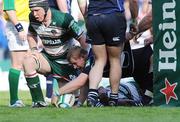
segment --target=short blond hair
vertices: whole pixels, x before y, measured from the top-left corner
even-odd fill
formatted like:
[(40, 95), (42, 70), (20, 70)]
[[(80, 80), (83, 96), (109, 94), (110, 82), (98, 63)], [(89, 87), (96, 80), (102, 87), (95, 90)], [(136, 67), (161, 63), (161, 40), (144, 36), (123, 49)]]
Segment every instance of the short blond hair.
[(73, 57), (77, 57), (77, 58), (81, 57), (85, 59), (87, 58), (87, 56), (88, 52), (86, 50), (79, 46), (75, 46), (71, 48), (70, 48), (67, 55), (67, 59), (70, 63), (70, 59)]

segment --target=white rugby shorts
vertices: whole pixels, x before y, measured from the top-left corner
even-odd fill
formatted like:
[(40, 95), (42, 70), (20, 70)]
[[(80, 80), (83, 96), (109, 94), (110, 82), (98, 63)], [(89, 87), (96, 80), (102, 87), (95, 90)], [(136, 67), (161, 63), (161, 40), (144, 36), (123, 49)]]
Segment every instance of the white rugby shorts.
[[(29, 45), (27, 40), (25, 41), (20, 40), (18, 34), (18, 33), (16, 29), (13, 24), (9, 21), (5, 22), (5, 30), (8, 41), (8, 46), (10, 51), (16, 51), (27, 50), (29, 49)], [(29, 25), (29, 22), (20, 21), (20, 22), (22, 25), (26, 34), (27, 34)]]

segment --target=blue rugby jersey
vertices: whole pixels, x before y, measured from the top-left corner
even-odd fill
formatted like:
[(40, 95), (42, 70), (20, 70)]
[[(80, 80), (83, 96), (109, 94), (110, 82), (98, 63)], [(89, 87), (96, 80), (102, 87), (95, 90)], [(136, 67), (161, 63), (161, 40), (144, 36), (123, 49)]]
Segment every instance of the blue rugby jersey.
[(119, 12), (123, 13), (124, 11), (124, 0), (89, 0), (88, 12), (88, 16), (96, 15), (101, 14), (107, 14), (117, 12)]
[[(57, 3), (57, 1), (55, 0), (48, 0), (49, 7), (59, 10)], [(68, 11), (71, 15), (71, 4), (72, 0), (66, 0), (68, 9)]]

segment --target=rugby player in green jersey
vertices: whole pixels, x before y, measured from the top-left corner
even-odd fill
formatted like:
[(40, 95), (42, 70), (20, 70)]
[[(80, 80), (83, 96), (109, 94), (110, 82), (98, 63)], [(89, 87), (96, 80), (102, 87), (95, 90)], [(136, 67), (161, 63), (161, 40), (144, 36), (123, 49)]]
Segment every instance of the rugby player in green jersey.
[[(74, 20), (72, 16), (54, 9), (49, 8), (47, 0), (29, 0), (29, 7), (31, 11), (29, 17), (30, 23), (28, 35), (28, 39), (31, 49), (24, 60), (23, 65), (28, 86), (29, 87), (33, 102), (32, 107), (45, 107), (47, 103), (45, 103), (40, 85), (40, 81), (37, 73), (46, 75), (53, 74), (54, 77), (58, 78), (58, 82), (66, 82), (73, 79), (75, 75), (75, 71), (72, 66), (70, 66), (66, 58), (67, 53), (69, 48), (73, 47), (75, 44), (72, 40), (72, 37), (79, 41), (83, 48), (87, 48), (86, 39), (83, 31)], [(37, 50), (37, 37), (40, 38), (44, 47), (40, 54)]]

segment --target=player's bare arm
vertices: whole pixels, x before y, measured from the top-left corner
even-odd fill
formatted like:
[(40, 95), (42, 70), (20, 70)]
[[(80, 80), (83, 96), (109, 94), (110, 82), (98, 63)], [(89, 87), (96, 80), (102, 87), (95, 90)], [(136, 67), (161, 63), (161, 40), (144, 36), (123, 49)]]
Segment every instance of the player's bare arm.
[(20, 24), (17, 19), (16, 12), (15, 10), (8, 10), (4, 12), (8, 13), (7, 14), (10, 20), (13, 24), (17, 30), (19, 35), (19, 37), (22, 41), (27, 39), (27, 37), (25, 33), (22, 24), (21, 26), (21, 22)]
[(138, 33), (140, 33), (145, 31), (151, 28), (152, 26), (152, 10), (139, 22), (138, 27)]
[[(61, 95), (71, 93), (79, 89), (83, 86), (84, 86), (88, 79), (88, 75), (83, 73), (81, 73), (77, 78), (69, 82), (63, 86), (59, 88), (59, 92), (57, 97), (57, 95), (53, 95), (52, 98), (51, 103), (56, 106), (58, 100), (58, 96)], [(83, 101), (82, 99), (81, 103)]]
[(61, 12), (68, 13), (68, 6), (66, 0), (56, 0), (57, 4), (58, 7)]
[(81, 73), (77, 78), (71, 81), (59, 89), (59, 93), (62, 95), (63, 94), (74, 92), (74, 91), (79, 89), (80, 88), (86, 83), (88, 79), (88, 75), (84, 73)]
[(80, 10), (83, 16), (85, 16), (87, 12), (87, 0), (77, 0)]
[(82, 48), (87, 49), (88, 49), (89, 46), (87, 42), (86, 44), (86, 35), (83, 33), (78, 39), (79, 43), (81, 44)]
[(30, 34), (29, 33), (27, 37), (29, 45), (31, 50), (33, 50), (37, 48), (37, 37), (34, 35)]

